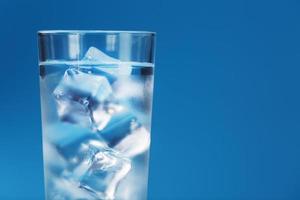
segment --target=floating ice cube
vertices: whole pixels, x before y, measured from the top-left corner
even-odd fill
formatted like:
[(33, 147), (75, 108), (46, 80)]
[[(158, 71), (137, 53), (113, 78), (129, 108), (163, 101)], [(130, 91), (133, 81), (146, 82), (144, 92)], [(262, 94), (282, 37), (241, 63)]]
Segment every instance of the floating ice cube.
[(109, 120), (109, 114), (106, 115), (99, 120), (99, 118), (95, 123), (93, 116), (95, 111), (102, 104), (112, 95), (112, 89), (107, 79), (103, 76), (95, 75), (88, 73), (83, 72), (75, 68), (67, 69), (63, 78), (55, 89), (53, 93), (57, 104), (57, 108), (58, 114), (61, 120), (67, 122), (71, 123), (78, 124), (85, 127), (98, 129), (100, 126), (102, 129)]
[[(73, 67), (66, 70), (64, 77), (54, 91), (54, 95), (58, 98), (65, 97), (76, 100), (76, 99), (80, 100), (81, 99), (84, 103), (88, 99), (94, 103), (103, 101), (111, 95), (112, 91), (109, 83), (106, 78), (106, 77), (83, 72), (76, 68)], [(85, 103), (90, 103), (89, 101)]]
[(115, 193), (120, 181), (124, 179), (130, 170), (131, 168), (131, 162), (126, 158), (121, 155), (121, 154), (110, 148), (100, 148), (98, 152), (92, 157), (91, 163), (88, 169), (85, 174), (81, 178), (80, 187), (94, 194), (101, 199), (114, 199)]
[(94, 47), (90, 47), (84, 57), (83, 60), (92, 61), (96, 61), (98, 65), (99, 64), (116, 64), (120, 62), (118, 59), (111, 57), (104, 53), (98, 49)]
[[(102, 68), (94, 66), (84, 65), (86, 66), (80, 66), (80, 71), (90, 74), (101, 76), (102, 76), (106, 77), (109, 83), (112, 84), (117, 80), (117, 73), (118, 69), (116, 67), (112, 68), (113, 67), (106, 68), (102, 67)], [(86, 64), (88, 64), (87, 62)]]
[[(132, 69), (131, 64), (127, 62), (123, 62), (120, 60), (109, 56), (100, 50), (94, 47), (90, 47), (82, 60), (87, 62), (87, 64), (89, 63), (93, 63), (97, 64), (104, 65), (108, 66), (108, 69), (103, 68), (100, 72), (105, 72), (112, 75), (130, 75), (132, 71)], [(108, 78), (109, 80), (111, 79), (109, 78)]]

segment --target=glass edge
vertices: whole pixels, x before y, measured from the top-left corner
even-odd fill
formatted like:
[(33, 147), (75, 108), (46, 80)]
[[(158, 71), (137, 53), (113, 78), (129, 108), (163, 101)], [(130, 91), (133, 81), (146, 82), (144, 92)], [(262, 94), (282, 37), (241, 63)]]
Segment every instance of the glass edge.
[(119, 30), (38, 30), (37, 33), (39, 35), (49, 35), (60, 34), (64, 35), (71, 34), (106, 34), (113, 33), (118, 34), (122, 33), (135, 34), (141, 34), (152, 35), (156, 35), (156, 32), (150, 31), (137, 31)]

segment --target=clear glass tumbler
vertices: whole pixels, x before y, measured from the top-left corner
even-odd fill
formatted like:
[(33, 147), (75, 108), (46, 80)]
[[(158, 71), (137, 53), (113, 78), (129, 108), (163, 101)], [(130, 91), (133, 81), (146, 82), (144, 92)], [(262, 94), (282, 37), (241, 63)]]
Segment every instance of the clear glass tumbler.
[(40, 85), (43, 135), (43, 151), (46, 200), (80, 200), (101, 199), (140, 200), (147, 199), (148, 164), (150, 140), (154, 65), (154, 47), (155, 33), (139, 31), (76, 31), (51, 30), (51, 31), (38, 31), (39, 51)]

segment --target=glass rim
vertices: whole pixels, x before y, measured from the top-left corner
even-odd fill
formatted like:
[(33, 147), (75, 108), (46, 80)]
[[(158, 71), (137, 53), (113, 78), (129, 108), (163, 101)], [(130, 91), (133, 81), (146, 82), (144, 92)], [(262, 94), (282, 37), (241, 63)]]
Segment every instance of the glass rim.
[(98, 29), (100, 30), (41, 30), (37, 31), (38, 35), (45, 35), (62, 34), (66, 34), (64, 35), (73, 34), (120, 34), (124, 33), (129, 34), (133, 34), (150, 35), (156, 35), (156, 32), (150, 31), (139, 31), (121, 30), (102, 30)]

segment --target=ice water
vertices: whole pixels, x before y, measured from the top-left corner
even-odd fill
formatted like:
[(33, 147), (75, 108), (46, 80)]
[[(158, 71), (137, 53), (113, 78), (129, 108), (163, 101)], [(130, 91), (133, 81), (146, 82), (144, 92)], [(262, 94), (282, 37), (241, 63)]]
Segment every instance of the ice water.
[(40, 81), (43, 129), (43, 149), (46, 200), (82, 200), (99, 199), (142, 200), (147, 198), (148, 158), (149, 154), (153, 77), (153, 66), (143, 63), (131, 63), (114, 60), (110, 63), (97, 60), (88, 52), (85, 59), (73, 62), (51, 61), (40, 63)]

